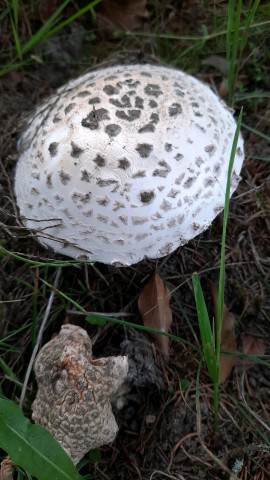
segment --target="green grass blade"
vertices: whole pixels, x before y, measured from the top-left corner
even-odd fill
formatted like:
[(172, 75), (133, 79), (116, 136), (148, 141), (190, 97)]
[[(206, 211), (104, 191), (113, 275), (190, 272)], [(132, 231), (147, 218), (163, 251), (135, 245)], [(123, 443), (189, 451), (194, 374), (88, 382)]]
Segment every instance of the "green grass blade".
[(4, 373), (5, 376), (9, 378), (16, 384), (21, 387), (22, 387), (22, 383), (20, 382), (18, 378), (13, 371), (7, 364), (4, 360), (4, 359), (0, 357), (0, 368)]
[(270, 97), (270, 93), (266, 91), (267, 92), (259, 90), (257, 92), (255, 89), (255, 91), (247, 93), (241, 94), (237, 94), (234, 99), (235, 103), (237, 103), (252, 99), (261, 100), (265, 98), (269, 99)]
[(223, 218), (222, 242), (221, 247), (220, 270), (219, 278), (218, 305), (217, 332), (216, 354), (218, 366), (220, 361), (221, 339), (221, 334), (223, 314), (224, 302), (225, 278), (225, 257), (226, 237), (229, 209), (230, 198), (231, 180), (233, 169), (235, 156), (242, 123), (243, 109), (241, 109), (237, 124), (232, 146), (228, 170), (227, 176), (227, 180), (225, 198), (225, 204)]
[(255, 156), (252, 155), (251, 157), (246, 157), (248, 158), (252, 158), (253, 160), (257, 160), (268, 163), (270, 162), (270, 155), (269, 157), (265, 157)]
[(243, 34), (239, 47), (241, 56), (242, 58), (242, 54), (246, 45), (250, 29), (250, 28), (255, 17), (256, 12), (258, 7), (260, 3), (260, 0), (255, 0), (249, 13), (248, 14), (244, 27)]
[(14, 22), (12, 18), (11, 17), (10, 21), (12, 29), (14, 40), (16, 54), (20, 61), (22, 61), (23, 57), (21, 45), (18, 33), (18, 31)]
[(75, 301), (70, 297), (62, 292), (58, 289), (54, 288), (51, 284), (40, 278), (40, 281), (55, 291), (58, 296), (63, 299), (76, 308), (78, 312), (75, 313), (83, 315), (87, 318), (84, 319), (89, 323), (92, 324), (96, 322), (100, 324), (100, 321), (109, 322), (114, 323), (119, 325), (133, 328), (151, 333), (156, 333), (167, 337), (173, 340), (190, 346), (194, 348), (194, 350), (198, 350), (194, 345), (187, 341), (175, 335), (153, 328), (146, 327), (142, 325), (136, 323), (130, 322), (116, 318), (107, 316), (103, 314), (100, 314), (88, 312)]
[(206, 362), (209, 374), (214, 383), (217, 379), (217, 366), (215, 350), (215, 337), (212, 330), (210, 321), (203, 293), (201, 287), (198, 275), (197, 273), (194, 273), (192, 277), (195, 298), (200, 332), (204, 358)]
[(244, 25), (241, 25), (241, 18), (243, 11), (243, 5), (242, 0), (229, 0), (228, 9), (226, 44), (226, 57), (228, 68), (228, 88), (229, 104), (233, 104), (233, 100), (236, 82), (241, 64), (242, 57), (255, 16), (260, 0), (255, 0), (247, 15)]
[[(208, 34), (195, 36), (191, 35), (181, 35), (173, 34), (169, 33), (159, 34), (140, 31), (120, 31), (120, 30), (115, 33), (115, 38), (135, 37), (148, 38), (155, 38), (173, 40), (185, 41), (192, 42), (196, 42), (200, 41), (207, 42), (218, 38), (228, 34), (228, 28), (219, 31)], [(270, 24), (270, 20), (269, 19), (254, 23), (249, 28), (253, 30), (257, 29), (268, 28)], [(243, 31), (245, 27), (241, 26), (239, 29), (239, 32)]]
[(45, 39), (47, 39), (60, 31), (74, 21), (89, 11), (93, 10), (94, 7), (99, 4), (103, 0), (93, 0), (93, 1), (84, 7), (67, 19), (62, 22), (58, 25), (50, 30), (45, 37)]
[(94, 0), (90, 3), (81, 9), (73, 15), (59, 24), (55, 25), (61, 13), (71, 0), (65, 0), (60, 6), (52, 15), (47, 21), (32, 37), (22, 48), (23, 54), (33, 49), (37, 45), (46, 40), (63, 29), (75, 20), (83, 15), (88, 11), (92, 10), (92, 9), (103, 0)]
[(242, 0), (238, 0), (235, 14), (235, 0), (229, 0), (228, 11), (227, 31), (226, 52), (226, 57), (228, 69), (228, 82), (229, 104), (232, 103), (235, 85), (237, 68), (237, 56), (239, 45), (240, 26), (241, 20), (242, 4)]
[(11, 72), (20, 68), (28, 62), (19, 62), (21, 63), (15, 62), (17, 63), (11, 63), (4, 66), (0, 68), (0, 77), (5, 75)]
[(257, 135), (268, 142), (270, 142), (270, 136), (261, 132), (258, 130), (243, 123), (242, 126), (247, 130)]
[(50, 31), (57, 21), (60, 15), (64, 9), (70, 2), (72, 0), (64, 0), (64, 1), (41, 28), (34, 34), (28, 42), (22, 46), (22, 53), (24, 54), (30, 51), (31, 50), (45, 39), (49, 31)]
[(50, 267), (48, 266), (57, 267), (78, 266), (89, 263), (87, 261), (77, 260), (56, 261), (48, 262), (35, 261), (22, 256), (16, 253), (14, 253), (5, 249), (5, 248), (0, 245), (0, 257), (6, 255), (14, 259), (33, 266), (34, 267)]
[(232, 146), (227, 176), (223, 225), (219, 280), (218, 303), (218, 311), (216, 333), (214, 323), (212, 327), (198, 276), (196, 273), (192, 276), (200, 332), (203, 351), (209, 374), (214, 384), (214, 400), (215, 426), (216, 432), (218, 428), (219, 390), (220, 366), (221, 340), (221, 333), (223, 316), (225, 281), (225, 257), (226, 235), (229, 210), (229, 206), (231, 185), (231, 180), (234, 162), (242, 121), (243, 110), (241, 109), (237, 124)]
[(21, 62), (15, 64), (11, 63), (0, 68), (0, 77), (24, 65), (22, 61), (24, 55), (33, 49), (38, 45), (52, 36), (89, 11), (93, 10), (95, 6), (99, 4), (103, 0), (94, 0), (79, 10), (73, 15), (67, 19), (61, 22), (57, 25), (59, 19), (62, 12), (71, 1), (72, 0), (65, 0), (40, 29), (23, 45), (21, 45), (18, 32), (19, 10), (19, 4), (18, 0), (12, 0), (12, 13), (11, 8), (8, 4), (6, 10), (1, 14), (4, 18), (8, 12), (10, 16), (10, 21), (14, 39), (14, 43), (17, 57)]
[(17, 0), (12, 0), (12, 5), (13, 17), (16, 29), (17, 27), (18, 29), (19, 12), (19, 1)]
[[(10, 22), (11, 28), (13, 35), (16, 54), (21, 62), (23, 57), (22, 52), (21, 45), (18, 30), (18, 23), (19, 15), (18, 0), (12, 0), (12, 5), (10, 6), (9, 4), (7, 5), (8, 11), (10, 18)], [(12, 10), (11, 12), (11, 8), (12, 6)]]
[(231, 62), (231, 51), (232, 39), (233, 27), (234, 29), (233, 20), (233, 14), (232, 1), (230, 0), (228, 6), (227, 22), (226, 41), (226, 60), (228, 69)]
[(154, 328), (146, 327), (143, 325), (123, 320), (118, 319), (113, 317), (108, 317), (102, 314), (90, 314), (85, 311), (86, 319), (87, 323), (93, 324), (94, 321), (99, 322), (97, 321), (103, 320), (107, 322), (114, 323), (123, 326), (132, 328), (150, 333), (154, 333), (162, 335), (167, 337), (172, 340), (192, 347), (197, 350), (194, 345), (187, 341), (175, 335)]

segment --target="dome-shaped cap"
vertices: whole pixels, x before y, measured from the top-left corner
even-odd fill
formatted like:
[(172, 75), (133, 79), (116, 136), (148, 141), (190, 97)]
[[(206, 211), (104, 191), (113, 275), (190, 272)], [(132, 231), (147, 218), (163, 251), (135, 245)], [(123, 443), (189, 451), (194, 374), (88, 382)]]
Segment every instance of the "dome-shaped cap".
[[(168, 254), (206, 229), (224, 206), (227, 172), (236, 124), (228, 107), (205, 85), (193, 77), (178, 70), (155, 65), (120, 65), (88, 73), (62, 87), (35, 111), (19, 143), (20, 157), (16, 168), (15, 189), (20, 212), (26, 226), (36, 231), (39, 241), (64, 255), (112, 264), (130, 265), (146, 257), (157, 258)], [(231, 195), (236, 188), (240, 179), (239, 175), (244, 158), (242, 137), (238, 141), (231, 187)]]

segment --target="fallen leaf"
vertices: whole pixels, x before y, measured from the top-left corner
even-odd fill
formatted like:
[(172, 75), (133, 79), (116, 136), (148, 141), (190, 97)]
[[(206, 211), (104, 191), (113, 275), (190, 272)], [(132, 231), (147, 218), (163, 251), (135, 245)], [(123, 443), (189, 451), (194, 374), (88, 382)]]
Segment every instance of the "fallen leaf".
[(223, 81), (219, 84), (218, 90), (218, 94), (219, 92), (220, 97), (225, 98), (228, 94), (228, 89), (227, 82), (225, 80), (221, 80)]
[[(222, 325), (221, 332), (221, 350), (225, 352), (231, 354), (229, 355), (221, 354), (220, 359), (220, 383), (224, 383), (229, 377), (233, 369), (237, 362), (237, 357), (233, 354), (237, 352), (237, 350), (234, 332), (235, 323), (235, 319), (234, 315), (230, 312), (225, 303), (224, 302), (223, 313)], [(215, 319), (217, 322), (218, 304), (218, 292), (215, 285), (211, 280), (210, 284), (214, 306), (214, 313)]]
[(224, 75), (226, 78), (227, 74), (227, 70), (228, 71), (226, 59), (225, 57), (218, 55), (211, 55), (201, 61), (202, 65), (210, 66), (214, 68)]
[(111, 33), (117, 28), (129, 30), (140, 27), (143, 20), (149, 18), (149, 13), (146, 7), (147, 0), (104, 0), (100, 5), (99, 4), (97, 17), (98, 21), (98, 26), (100, 30), (106, 30), (107, 33)]
[[(144, 288), (141, 293), (138, 300), (138, 307), (143, 319), (144, 325), (147, 327), (156, 329), (167, 333), (172, 323), (172, 312), (169, 304), (171, 296), (170, 292), (158, 274), (155, 274)], [(150, 332), (161, 351), (162, 354), (167, 360), (169, 356), (169, 341), (168, 337), (155, 333)]]
[[(251, 335), (246, 335), (243, 340), (242, 351), (245, 355), (255, 356), (264, 355), (265, 353), (265, 345), (263, 339), (255, 337)], [(246, 369), (246, 370), (252, 367), (256, 364), (256, 359), (252, 358), (245, 358), (241, 359), (239, 358), (242, 368)]]

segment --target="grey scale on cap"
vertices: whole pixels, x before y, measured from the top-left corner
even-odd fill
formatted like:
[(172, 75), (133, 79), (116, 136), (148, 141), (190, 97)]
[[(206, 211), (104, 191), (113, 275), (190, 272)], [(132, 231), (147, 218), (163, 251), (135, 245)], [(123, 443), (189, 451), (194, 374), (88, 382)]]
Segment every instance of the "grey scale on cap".
[[(64, 86), (37, 108), (19, 142), (20, 155), (15, 173), (15, 191), (20, 212), (24, 224), (35, 232), (40, 242), (67, 256), (116, 265), (132, 265), (145, 257), (158, 258), (167, 255), (208, 228), (218, 213), (223, 210), (228, 167), (236, 123), (230, 110), (210, 88), (193, 77), (181, 71), (157, 65), (119, 65), (84, 74)], [(231, 195), (240, 181), (240, 172), (244, 158), (243, 139), (239, 136), (231, 184)]]

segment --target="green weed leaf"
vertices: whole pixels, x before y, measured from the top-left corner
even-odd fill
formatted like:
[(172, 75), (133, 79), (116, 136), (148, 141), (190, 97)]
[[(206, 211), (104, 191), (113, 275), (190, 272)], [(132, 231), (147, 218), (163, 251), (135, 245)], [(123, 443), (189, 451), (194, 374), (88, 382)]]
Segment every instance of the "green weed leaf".
[(12, 401), (0, 398), (0, 447), (7, 452), (13, 462), (35, 477), (39, 480), (46, 480), (50, 479), (57, 480), (82, 480), (72, 461), (52, 435), (52, 434), (42, 427), (38, 425), (33, 425), (23, 414), (22, 410)]

